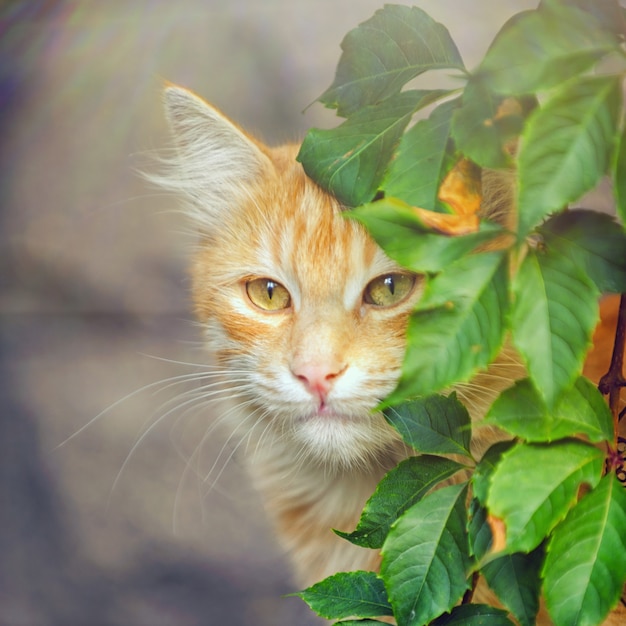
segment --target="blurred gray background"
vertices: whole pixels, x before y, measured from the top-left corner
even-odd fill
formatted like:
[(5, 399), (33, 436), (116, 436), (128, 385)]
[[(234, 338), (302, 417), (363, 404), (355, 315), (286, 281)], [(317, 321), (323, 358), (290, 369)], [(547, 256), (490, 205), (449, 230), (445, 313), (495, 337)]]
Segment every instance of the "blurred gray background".
[[(190, 410), (179, 377), (196, 372), (206, 359), (188, 309), (186, 266), (192, 235), (170, 199), (153, 192), (136, 173), (169, 143), (159, 96), (164, 79), (187, 86), (211, 101), (246, 128), (272, 143), (300, 138), (309, 126), (333, 126), (336, 118), (318, 104), (301, 113), (332, 82), (343, 35), (382, 6), (382, 0), (72, 0), (6, 1), (0, 5), (0, 103), (1, 109), (0, 190), (0, 625), (185, 626), (189, 625), (272, 626), (317, 624), (299, 600), (280, 596), (294, 590), (287, 565), (265, 521), (260, 501), (250, 488), (236, 444), (217, 429), (197, 448), (212, 421), (211, 409)], [(476, 65), (499, 26), (514, 12), (537, 5), (534, 0), (421, 0), (418, 4), (449, 27), (469, 69)]]

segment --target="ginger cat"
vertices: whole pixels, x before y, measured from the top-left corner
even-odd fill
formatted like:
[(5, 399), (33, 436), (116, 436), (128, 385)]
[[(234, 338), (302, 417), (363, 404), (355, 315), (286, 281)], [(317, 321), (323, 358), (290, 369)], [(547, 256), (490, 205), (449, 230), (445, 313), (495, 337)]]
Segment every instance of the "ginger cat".
[[(408, 453), (393, 429), (371, 409), (395, 387), (401, 370), (408, 317), (421, 292), (421, 280), (389, 259), (357, 222), (342, 218), (340, 204), (310, 180), (296, 161), (297, 144), (270, 148), (245, 133), (204, 101), (184, 89), (171, 86), (165, 92), (167, 115), (176, 140), (177, 154), (164, 175), (152, 178), (162, 187), (181, 195), (200, 230), (201, 240), (192, 269), (195, 312), (202, 325), (209, 349), (215, 356), (230, 397), (224, 410), (236, 431), (249, 439), (249, 469), (284, 545), (291, 555), (300, 585), (309, 585), (337, 571), (378, 568), (379, 553), (359, 548), (336, 536), (330, 529), (353, 530), (365, 502), (383, 475)], [(490, 369), (457, 391), (475, 419), (481, 417), (496, 395), (524, 372), (512, 355), (504, 354)], [(511, 194), (485, 180), (486, 213), (500, 212)]]

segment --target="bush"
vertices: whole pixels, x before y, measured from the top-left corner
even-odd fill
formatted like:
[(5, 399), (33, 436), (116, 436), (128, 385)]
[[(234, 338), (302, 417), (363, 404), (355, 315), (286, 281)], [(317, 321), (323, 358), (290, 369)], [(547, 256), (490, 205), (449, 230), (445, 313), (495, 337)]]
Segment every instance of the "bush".
[[(621, 363), (617, 363), (603, 386), (613, 388), (611, 408), (581, 370), (598, 317), (598, 294), (626, 291), (626, 236), (622, 224), (605, 214), (567, 208), (608, 174), (614, 185), (618, 217), (626, 222), (626, 138), (622, 102), (625, 56), (625, 15), (617, 0), (542, 0), (536, 10), (522, 12), (503, 25), (476, 71), (468, 72), (446, 28), (417, 7), (388, 5), (345, 37), (334, 82), (319, 100), (346, 120), (334, 130), (310, 129), (298, 156), (308, 174), (352, 209), (346, 215), (363, 223), (391, 258), (425, 277), (426, 289), (411, 318), (402, 376), (395, 391), (381, 405), (387, 419), (417, 453), (388, 473), (368, 502), (355, 531), (340, 533), (348, 542), (382, 551), (381, 572), (341, 572), (298, 594), (321, 616), (354, 624), (377, 624), (380, 616), (393, 616), (399, 625), (440, 624), (511, 624), (509, 613), (522, 625), (534, 624), (542, 595), (554, 624), (599, 624), (618, 601), (626, 578), (626, 492), (612, 470), (621, 462), (616, 432)], [(501, 393), (483, 421), (510, 434), (510, 441), (496, 443), (475, 459), (470, 446), (472, 431), (468, 411), (448, 389), (490, 365), (509, 341), (521, 356), (528, 375)], [(515, 219), (480, 213), (484, 182), (489, 175), (513, 178), (517, 208)], [(457, 89), (404, 89), (407, 83), (425, 72), (444, 69), (456, 73)], [(472, 602), (472, 591), (481, 574), (506, 611)], [(430, 114), (411, 126), (415, 114), (430, 105)], [(468, 478), (442, 483), (462, 471)]]

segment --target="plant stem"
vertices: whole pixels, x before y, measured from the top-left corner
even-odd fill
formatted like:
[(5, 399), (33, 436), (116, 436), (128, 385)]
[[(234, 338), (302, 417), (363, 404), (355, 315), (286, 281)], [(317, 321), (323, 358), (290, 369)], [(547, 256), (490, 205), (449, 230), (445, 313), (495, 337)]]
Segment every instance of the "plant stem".
[(475, 571), (472, 575), (472, 581), (471, 588), (466, 591), (464, 595), (461, 604), (469, 604), (472, 602), (474, 593), (476, 589), (479, 579), (479, 573)]
[(619, 405), (621, 389), (626, 386), (626, 380), (623, 375), (624, 353), (626, 342), (626, 293), (621, 295), (613, 351), (609, 369), (605, 375), (600, 379), (598, 387), (602, 394), (609, 396), (609, 406), (613, 415), (615, 440), (613, 445), (617, 446), (617, 438), (619, 419)]

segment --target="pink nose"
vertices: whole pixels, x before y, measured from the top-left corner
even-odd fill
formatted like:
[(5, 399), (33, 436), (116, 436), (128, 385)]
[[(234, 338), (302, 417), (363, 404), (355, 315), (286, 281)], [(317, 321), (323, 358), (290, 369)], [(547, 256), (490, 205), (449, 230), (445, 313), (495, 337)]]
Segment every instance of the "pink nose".
[(323, 364), (304, 364), (294, 367), (292, 371), (295, 377), (301, 381), (307, 390), (312, 394), (318, 397), (323, 403), (326, 398), (337, 378), (341, 376), (345, 370), (346, 366)]

